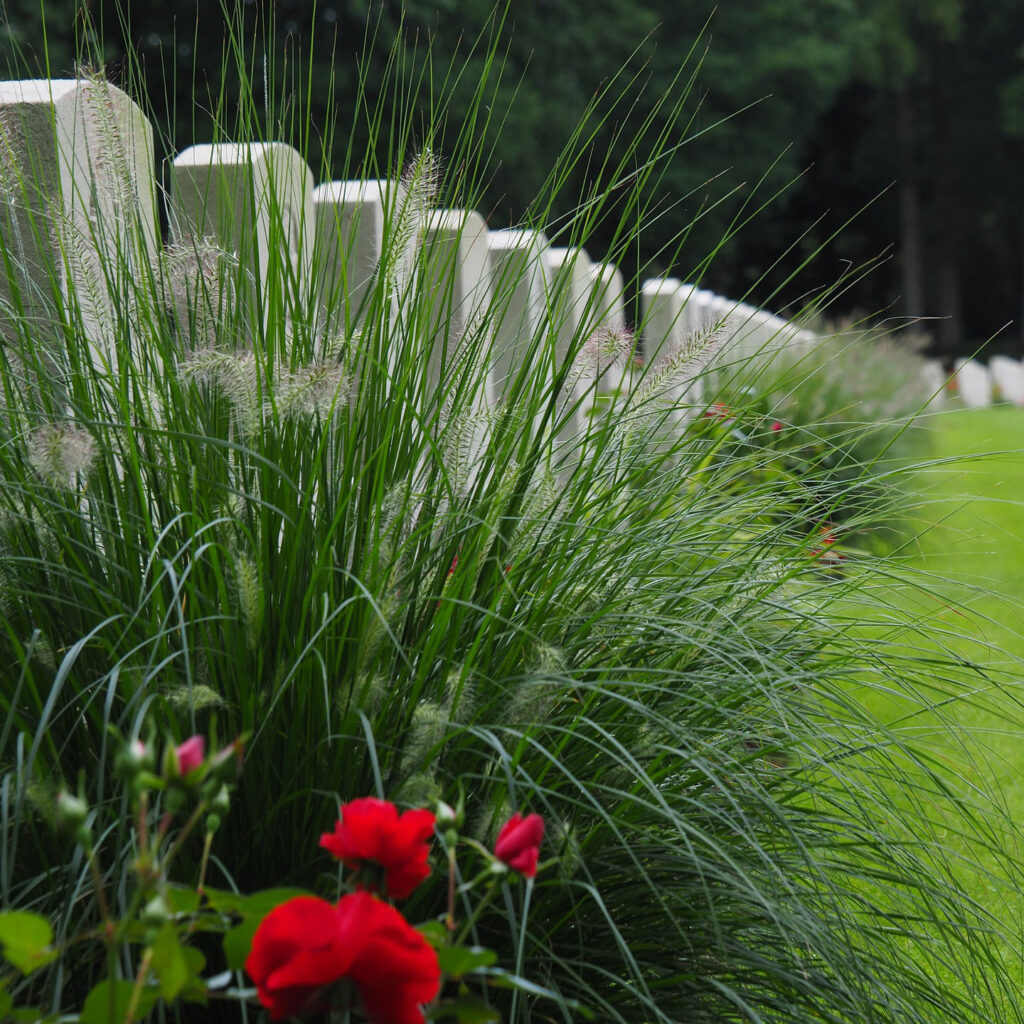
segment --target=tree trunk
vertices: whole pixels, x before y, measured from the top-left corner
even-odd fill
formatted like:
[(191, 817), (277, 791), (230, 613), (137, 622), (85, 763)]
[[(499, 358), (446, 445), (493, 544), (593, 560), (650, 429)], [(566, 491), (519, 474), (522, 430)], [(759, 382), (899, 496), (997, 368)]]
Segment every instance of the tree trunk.
[(938, 322), (938, 342), (943, 354), (959, 353), (967, 354), (963, 329), (962, 306), (959, 267), (956, 245), (946, 242), (938, 248), (936, 275), (939, 293), (936, 313), (942, 318)]
[(896, 131), (899, 160), (900, 258), (902, 281), (902, 306), (904, 314), (909, 317), (925, 316), (924, 275), (920, 197), (914, 157), (914, 116), (908, 86), (903, 83), (896, 91)]

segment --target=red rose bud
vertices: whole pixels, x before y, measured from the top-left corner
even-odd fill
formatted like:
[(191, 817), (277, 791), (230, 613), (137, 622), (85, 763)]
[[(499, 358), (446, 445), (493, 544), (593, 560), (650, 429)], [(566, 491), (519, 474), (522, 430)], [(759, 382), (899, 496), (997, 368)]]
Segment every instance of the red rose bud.
[(406, 811), (400, 815), (394, 804), (371, 797), (354, 800), (342, 806), (340, 819), (335, 824), (333, 833), (324, 833), (319, 844), (347, 866), (361, 873), (357, 885), (374, 890), (380, 888), (379, 879), (383, 878), (383, 887), (392, 899), (405, 899), (429, 874), (429, 841), (434, 831), (435, 815), (426, 809)]
[(771, 425), (770, 429), (774, 432), (782, 431), (784, 425), (779, 421), (774, 421)]
[(241, 774), (244, 760), (245, 745), (247, 737), (243, 735), (228, 744), (211, 757), (209, 764), (209, 774), (210, 778), (219, 782), (230, 784), (235, 783)]
[(176, 756), (178, 771), (181, 776), (185, 776), (191, 771), (201, 766), (205, 760), (205, 754), (206, 742), (204, 737), (200, 735), (194, 735), (177, 747), (175, 752)]
[(544, 823), (540, 815), (533, 813), (524, 817), (516, 812), (499, 832), (495, 847), (495, 855), (499, 860), (526, 877), (531, 878), (536, 875), (540, 845), (543, 839)]

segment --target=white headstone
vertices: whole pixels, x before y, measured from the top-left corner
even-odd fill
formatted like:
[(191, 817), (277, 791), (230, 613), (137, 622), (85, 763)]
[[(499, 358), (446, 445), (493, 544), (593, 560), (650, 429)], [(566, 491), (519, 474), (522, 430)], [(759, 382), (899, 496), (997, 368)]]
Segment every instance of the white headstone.
[(955, 364), (955, 375), (957, 389), (964, 404), (970, 408), (986, 407), (992, 405), (992, 380), (988, 368), (983, 364), (973, 359), (958, 359)]
[(464, 494), (477, 478), (487, 438), (489, 404), (494, 393), (492, 370), (488, 362), (492, 345), (491, 294), (488, 260), (488, 229), (482, 217), (473, 210), (450, 209), (427, 211), (415, 258), (414, 287), (422, 301), (401, 304), (400, 315), (409, 318), (400, 334), (410, 339), (417, 357), (425, 360), (425, 373), (417, 385), (425, 388), (417, 400), (423, 403), (423, 422), (436, 424), (437, 440), (455, 491)]
[(313, 189), (312, 198), (316, 228), (313, 261), (315, 268), (315, 290), (333, 329), (351, 328), (356, 320), (367, 291), (382, 260), (386, 215), (394, 216), (399, 188), (398, 183), (381, 179), (350, 181), (335, 181), (322, 184)]
[(1000, 355), (991, 356), (988, 364), (994, 387), (998, 397), (1007, 402), (1019, 406), (1024, 405), (1024, 364), (1019, 360)]
[(586, 251), (578, 247), (554, 247), (547, 250), (544, 257), (551, 277), (548, 314), (556, 333), (555, 374), (566, 373), (566, 395), (561, 417), (563, 422), (556, 441), (570, 443), (582, 432), (589, 409), (586, 397), (588, 383), (579, 362), (583, 348), (595, 325), (595, 307), (590, 270), (591, 260)]
[[(686, 329), (692, 321), (683, 317), (685, 306), (699, 298), (700, 293), (672, 278), (645, 280), (641, 287), (641, 323), (644, 357), (647, 368), (645, 379), (654, 380), (662, 367), (675, 363), (677, 368), (658, 390), (657, 399), (670, 403), (675, 417), (684, 419), (692, 415), (693, 407), (703, 402), (703, 381), (701, 377), (706, 361), (691, 347), (696, 335)], [(698, 307), (698, 316), (704, 316), (706, 311)]]
[[(488, 229), (482, 217), (475, 210), (434, 210), (428, 214), (422, 237), (423, 278), (420, 284), (424, 294), (434, 296), (428, 322), (428, 331), (433, 340), (429, 361), (432, 381), (441, 382), (466, 345), (484, 345), (479, 332), (486, 328), (483, 319), (488, 315), (491, 295), (488, 261)], [(487, 392), (479, 399), (484, 402), (494, 391), (488, 381)]]
[(586, 344), (587, 349), (586, 360), (593, 372), (595, 396), (617, 394), (628, 386), (627, 377), (634, 352), (633, 338), (626, 328), (625, 289), (623, 274), (614, 264), (593, 262), (588, 269), (593, 298), (595, 330)]
[(309, 275), (314, 241), (313, 174), (297, 150), (284, 143), (222, 143), (193, 146), (180, 153), (171, 166), (169, 221), (173, 240), (186, 244), (191, 239), (209, 238), (236, 257), (254, 276), (260, 293), (272, 286), (281, 290), (288, 302), (301, 300), (310, 286)]
[(940, 360), (925, 360), (921, 367), (921, 375), (924, 388), (928, 397), (928, 404), (934, 406), (941, 406), (945, 404), (947, 375)]
[[(158, 244), (152, 127), (139, 108), (124, 92), (100, 79), (8, 81), (0, 83), (0, 234), (12, 271), (0, 274), (0, 297), (9, 302), (17, 292), (27, 322), (52, 322), (54, 311), (49, 281), (55, 279), (67, 298), (74, 294), (95, 362), (108, 364), (114, 327), (119, 313), (133, 302), (134, 289), (151, 278), (143, 270), (154, 258)], [(0, 316), (0, 330), (11, 330), (8, 316)]]
[(550, 359), (546, 357), (547, 337), (544, 328), (547, 313), (546, 296), (550, 290), (550, 273), (543, 256), (549, 242), (542, 232), (519, 229), (503, 229), (489, 232), (487, 239), (491, 291), (494, 297), (493, 401), (523, 393), (523, 385), (550, 386), (554, 369)]
[(595, 298), (595, 317), (599, 324), (615, 331), (624, 331), (626, 327), (625, 302), (625, 288), (623, 274), (614, 264), (593, 262), (588, 269), (588, 273)]

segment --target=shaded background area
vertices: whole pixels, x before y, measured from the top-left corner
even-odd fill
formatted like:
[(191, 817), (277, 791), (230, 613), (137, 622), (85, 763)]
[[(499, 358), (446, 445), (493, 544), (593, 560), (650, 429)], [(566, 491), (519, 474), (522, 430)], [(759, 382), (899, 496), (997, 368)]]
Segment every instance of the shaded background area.
[[(723, 3), (713, 12), (709, 0), (517, 0), (500, 23), (489, 0), (406, 0), (405, 4), (295, 0), (243, 3), (244, 36), (289, 74), (312, 58), (311, 74), (293, 79), (297, 104), (307, 103), (334, 149), (327, 157), (336, 177), (391, 173), (386, 138), (370, 149), (367, 115), (354, 109), (360, 74), (386, 124), (397, 97), (383, 88), (385, 61), (397, 37), (433, 42), (430, 76), (442, 80), (450, 64), (464, 71), (450, 115), (459, 124), (459, 95), (469, 97), (483, 73), (482, 54), (470, 44), (480, 33), (497, 35), (505, 63), (486, 137), (495, 149), (479, 206), (493, 228), (520, 222), (598, 87), (625, 65), (639, 72), (632, 102), (608, 121), (593, 143), (594, 161), (580, 165), (550, 212), (558, 217), (596, 177), (620, 118), (642, 120), (662, 92), (690, 84), (688, 138), (650, 196), (659, 214), (646, 226), (635, 264), (650, 274), (669, 273), (777, 310), (796, 311), (815, 293), (854, 271), (828, 313), (896, 323), (923, 316), (932, 354), (948, 359), (976, 351), (1021, 353), (1024, 315), (1024, 4), (1015, 0), (770, 0), (755, 4)], [(152, 113), (174, 150), (208, 139), (229, 113), (210, 109), (224, 66), (224, 13), (208, 0), (128, 7), (93, 0), (88, 7), (111, 79), (117, 81), (127, 53), (138, 59), (147, 80)], [(54, 77), (73, 73), (76, 42), (84, 33), (81, 0), (1, 0), (0, 62), (47, 66)], [(671, 240), (689, 226), (686, 242), (677, 252)], [(589, 247), (599, 256), (603, 240), (599, 228)], [(44, 11), (49, 51), (42, 49)], [(403, 74), (418, 75), (415, 59)]]

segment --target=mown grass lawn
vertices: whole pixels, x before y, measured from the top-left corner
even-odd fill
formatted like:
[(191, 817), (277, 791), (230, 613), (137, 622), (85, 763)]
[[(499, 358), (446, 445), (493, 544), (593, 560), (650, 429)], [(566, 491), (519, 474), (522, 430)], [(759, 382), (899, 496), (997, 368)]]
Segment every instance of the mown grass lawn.
[[(965, 800), (977, 808), (976, 834), (959, 836), (952, 827), (945, 838), (952, 857), (962, 855), (975, 862), (960, 873), (968, 894), (993, 911), (1007, 930), (999, 953), (1014, 965), (1024, 994), (1024, 893), (1011, 875), (1024, 858), (1020, 835), (1009, 835), (985, 816), (986, 801), (993, 800), (1007, 807), (1011, 819), (1024, 828), (1024, 410), (1005, 406), (986, 410), (954, 410), (932, 418), (925, 464), (912, 477), (913, 539), (902, 548), (915, 585), (893, 588), (893, 606), (911, 610), (941, 632), (931, 636), (911, 630), (904, 642), (924, 659), (941, 647), (963, 660), (970, 699), (945, 705), (938, 699), (933, 713), (922, 714), (899, 697), (868, 689), (862, 697), (894, 730), (915, 736), (913, 745), (950, 785), (948, 801)], [(934, 818), (940, 828), (947, 813), (945, 794), (936, 792)]]

